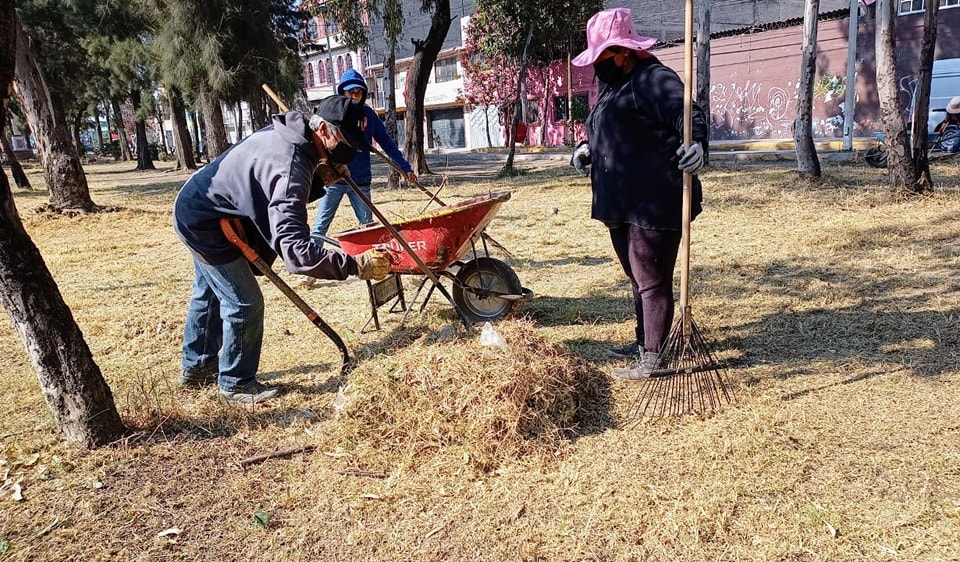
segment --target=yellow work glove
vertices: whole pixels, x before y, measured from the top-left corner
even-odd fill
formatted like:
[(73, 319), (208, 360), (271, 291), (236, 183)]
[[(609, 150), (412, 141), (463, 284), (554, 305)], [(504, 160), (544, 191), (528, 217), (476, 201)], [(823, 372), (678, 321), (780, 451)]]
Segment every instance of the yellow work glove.
[(377, 249), (370, 249), (355, 257), (358, 267), (358, 278), (366, 280), (382, 280), (389, 274), (391, 265), (389, 253), (383, 250)]

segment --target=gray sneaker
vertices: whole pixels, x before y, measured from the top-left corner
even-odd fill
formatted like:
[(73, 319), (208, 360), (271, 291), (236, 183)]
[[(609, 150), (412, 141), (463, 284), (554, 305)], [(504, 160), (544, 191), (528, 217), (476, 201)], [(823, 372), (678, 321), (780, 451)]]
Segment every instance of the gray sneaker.
[(276, 386), (266, 386), (255, 380), (254, 382), (242, 387), (235, 388), (234, 390), (229, 390), (219, 389), (220, 396), (227, 401), (242, 403), (259, 403), (277, 396), (282, 393), (282, 387)]
[(658, 354), (654, 352), (643, 352), (641, 359), (628, 367), (614, 370), (611, 374), (613, 377), (624, 380), (640, 380), (650, 378), (652, 373), (659, 367), (658, 362)]
[(615, 347), (608, 349), (607, 354), (614, 357), (625, 358), (638, 358), (640, 355), (640, 346), (638, 342), (634, 342), (620, 347)]
[(178, 378), (179, 385), (193, 387), (201, 387), (216, 384), (218, 379), (218, 371), (215, 370), (207, 373), (196, 373), (186, 370), (182, 370)]

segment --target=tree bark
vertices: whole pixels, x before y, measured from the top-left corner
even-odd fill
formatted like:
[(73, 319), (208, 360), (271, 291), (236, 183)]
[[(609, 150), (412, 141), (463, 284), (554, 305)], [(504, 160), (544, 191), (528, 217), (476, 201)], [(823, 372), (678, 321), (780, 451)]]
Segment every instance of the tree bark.
[(130, 150), (130, 145), (122, 114), (122, 108), (119, 98), (113, 97), (111, 101), (114, 114), (114, 123), (117, 129), (118, 141), (120, 150), (121, 160), (125, 162), (133, 160)]
[(202, 139), (200, 134), (199, 115), (196, 111), (191, 111), (192, 119), (192, 127), (194, 143), (194, 157), (197, 164), (201, 162), (202, 155), (200, 147)]
[(806, 0), (804, 22), (804, 30), (802, 52), (802, 63), (798, 91), (798, 106), (794, 129), (794, 137), (797, 156), (798, 171), (801, 177), (810, 178), (816, 178), (821, 176), (821, 167), (814, 143), (812, 132), (812, 121), (813, 89), (816, 71), (818, 14), (819, 10), (819, 0)]
[(270, 117), (265, 105), (264, 91), (259, 87), (252, 90), (249, 102), (252, 128), (254, 132), (266, 126), (270, 123)]
[(424, 126), (425, 114), (424, 101), (426, 90), (432, 69), (445, 39), (452, 21), (450, 13), (450, 0), (438, 0), (435, 5), (430, 28), (425, 40), (413, 40), (414, 48), (414, 56), (408, 72), (405, 91), (406, 105), (404, 153), (407, 160), (418, 174), (429, 173), (424, 151)]
[(933, 185), (929, 166), (928, 149), (928, 124), (933, 62), (935, 55), (939, 2), (927, 1), (925, 11), (924, 30), (921, 48), (917, 87), (914, 99), (913, 118), (911, 127), (913, 164), (917, 192), (933, 192)]
[(186, 123), (186, 113), (182, 97), (178, 89), (169, 86), (166, 91), (170, 108), (175, 150), (177, 157), (177, 169), (197, 170), (197, 166), (194, 158), (193, 149)]
[(527, 72), (527, 54), (532, 37), (533, 30), (532, 25), (528, 30), (519, 66), (518, 93), (518, 102), (519, 106), (514, 114), (520, 116), (519, 120), (515, 118), (510, 120), (510, 128), (507, 160), (498, 175), (503, 176), (510, 176), (514, 175), (514, 161), (516, 149), (516, 142), (513, 142), (517, 135), (518, 125), (521, 120), (525, 121), (525, 95), (526, 89), (525, 84)]
[(87, 154), (80, 134), (83, 122), (84, 116), (81, 111), (77, 111), (74, 115), (72, 132), (73, 134), (73, 143), (78, 156), (82, 159)]
[[(85, 447), (99, 446), (115, 441), (123, 435), (124, 428), (111, 393), (96, 363), (38, 250), (24, 229), (17, 211), (6, 175), (0, 169), (0, 298), (21, 338), (38, 374), (39, 381), (48, 405), (52, 410), (62, 437), (69, 442)], [(6, 101), (8, 89), (14, 78), (15, 54), (19, 47), (14, 39), (18, 34), (13, 0), (0, 0), (0, 98)], [(0, 131), (4, 128), (6, 112), (0, 110)]]
[[(696, 36), (697, 54), (696, 59), (697, 63), (696, 100), (703, 110), (707, 120), (708, 127), (712, 128), (712, 122), (710, 104), (710, 57), (711, 53), (710, 30), (712, 0), (700, 0), (698, 4), (697, 31)], [(704, 165), (709, 164), (709, 150), (704, 150)]]
[[(2, 129), (0, 129), (0, 144), (2, 144), (2, 149), (8, 160), (9, 166), (15, 182), (18, 188), (28, 190), (33, 189), (9, 142)], [(2, 111), (5, 113), (5, 109), (0, 109)]]
[[(388, 41), (388, 50), (384, 64), (385, 126), (388, 134), (396, 143), (398, 136), (395, 86), (396, 58), (396, 41)], [(388, 189), (399, 189), (399, 174), (391, 168), (388, 177)]]
[(219, 97), (215, 94), (211, 92), (202, 92), (200, 95), (201, 111), (202, 110), (205, 129), (205, 143), (207, 162), (211, 161), (224, 152), (228, 146), (221, 105)]
[[(137, 117), (135, 121), (136, 142), (137, 150), (137, 165), (135, 169), (139, 171), (152, 170), (156, 169), (150, 154), (149, 145), (147, 136), (145, 119), (142, 117)], [(139, 89), (133, 88), (130, 93), (130, 98), (134, 109), (135, 115), (140, 115), (141, 103), (141, 93)]]
[(103, 154), (103, 137), (102, 128), (100, 120), (99, 102), (93, 106), (94, 117), (96, 125), (97, 139), (95, 148), (98, 154)]
[(14, 87), (20, 104), (37, 145), (49, 193), (49, 207), (55, 211), (69, 213), (98, 211), (98, 206), (92, 201), (80, 160), (74, 147), (63, 109), (50, 95), (43, 77), (30, 50), (29, 41), (18, 18), (15, 22), (16, 46), (16, 63), (14, 77)]
[(877, 70), (876, 75), (880, 112), (881, 127), (884, 133), (887, 155), (887, 168), (889, 185), (898, 193), (917, 193), (913, 164), (907, 141), (906, 129), (904, 125), (902, 105), (899, 93), (895, 62), (894, 7), (892, 0), (878, 0), (876, 4), (876, 32), (875, 45)]

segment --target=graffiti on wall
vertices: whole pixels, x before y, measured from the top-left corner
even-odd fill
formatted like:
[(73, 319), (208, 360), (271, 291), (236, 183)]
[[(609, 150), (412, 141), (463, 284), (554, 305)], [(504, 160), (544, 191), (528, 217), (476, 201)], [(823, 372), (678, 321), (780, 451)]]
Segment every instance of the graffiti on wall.
[[(768, 138), (792, 138), (794, 121), (798, 104), (796, 88), (791, 93), (787, 88), (776, 86), (765, 88), (762, 83), (749, 81), (743, 84), (736, 83), (712, 84), (710, 89), (711, 111), (711, 139), (726, 140)], [(837, 76), (822, 76), (816, 83), (814, 89), (813, 133), (815, 137), (836, 137), (842, 135), (843, 119), (842, 108), (845, 88), (844, 80)]]

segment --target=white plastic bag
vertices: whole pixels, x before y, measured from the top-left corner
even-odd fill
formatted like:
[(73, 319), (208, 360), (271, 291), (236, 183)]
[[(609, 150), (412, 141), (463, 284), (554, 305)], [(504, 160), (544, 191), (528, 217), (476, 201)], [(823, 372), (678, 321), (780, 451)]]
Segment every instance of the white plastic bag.
[(508, 347), (501, 335), (495, 331), (490, 323), (486, 322), (483, 326), (481, 331), (480, 342), (482, 346), (499, 348), (500, 349), (507, 349)]

